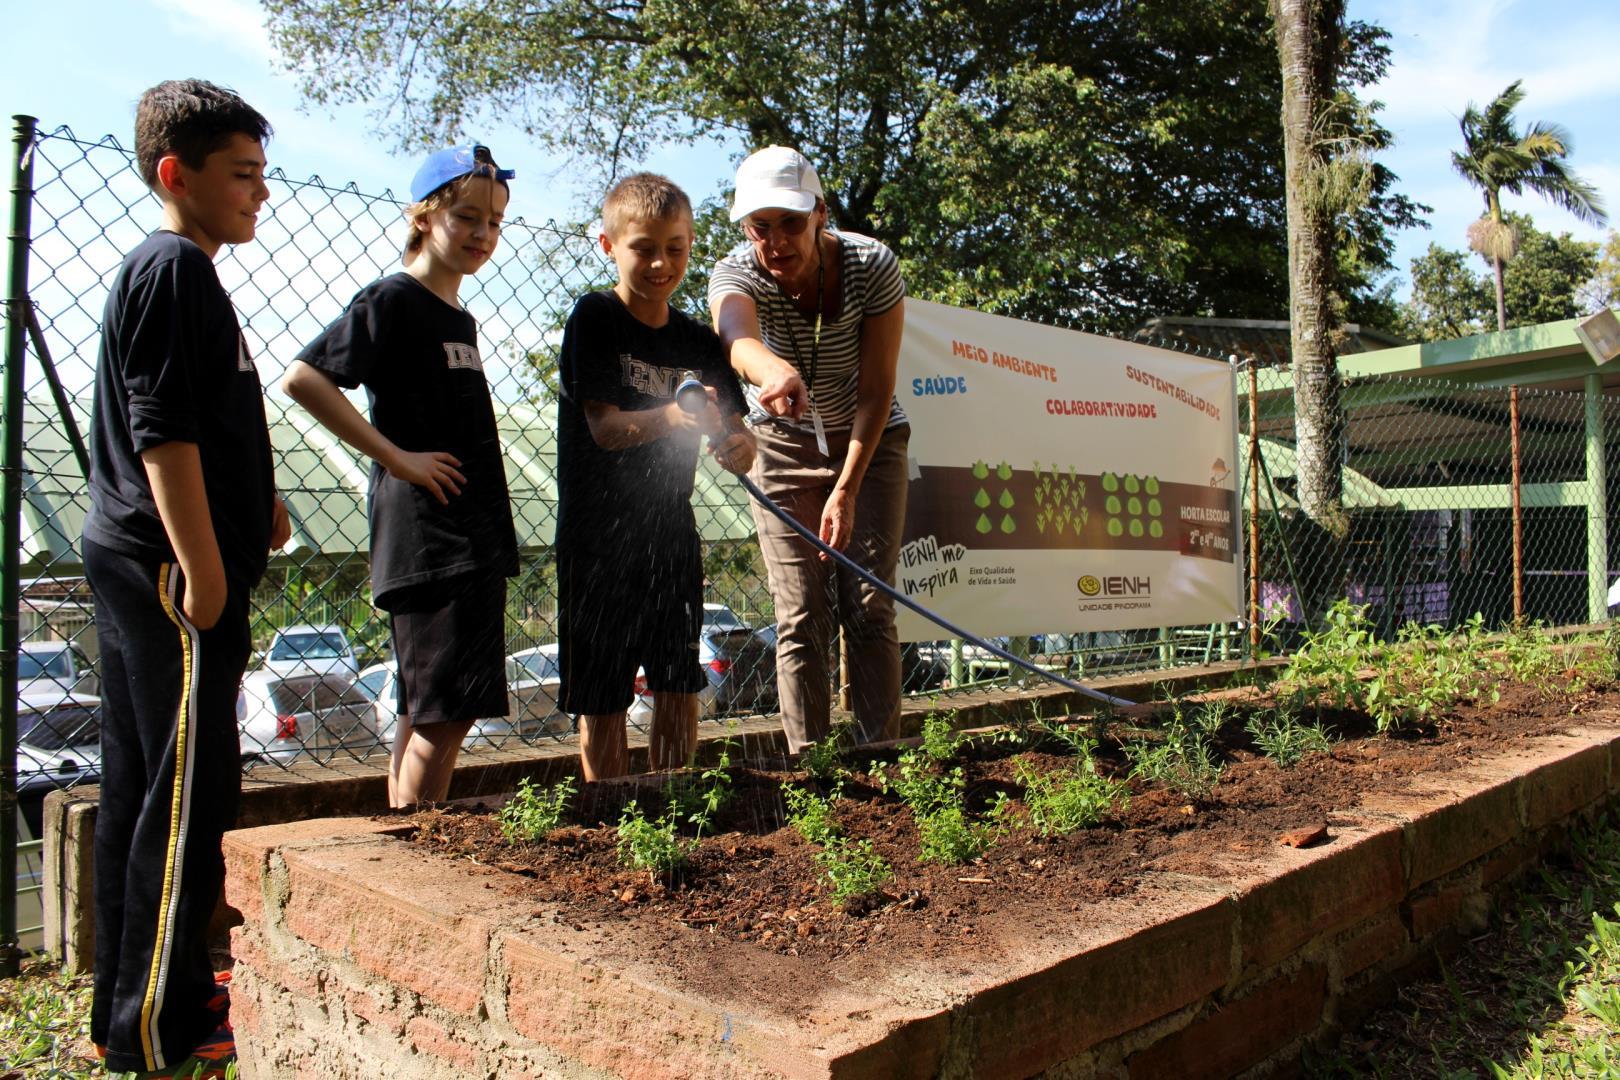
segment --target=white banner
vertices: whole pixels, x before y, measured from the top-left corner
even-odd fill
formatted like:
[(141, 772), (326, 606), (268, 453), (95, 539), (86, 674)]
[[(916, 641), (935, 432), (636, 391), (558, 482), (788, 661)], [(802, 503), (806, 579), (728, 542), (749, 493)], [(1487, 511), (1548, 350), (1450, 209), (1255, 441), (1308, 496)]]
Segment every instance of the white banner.
[[(1236, 485), (1235, 386), (1229, 365), (1152, 347), (909, 299), (896, 393), (912, 424), (907, 519), (895, 585), (919, 603), (978, 635), (1050, 633), (1190, 625), (1233, 620), (1241, 617), (1241, 538)], [(945, 633), (919, 615), (898, 610), (902, 640), (935, 640)]]

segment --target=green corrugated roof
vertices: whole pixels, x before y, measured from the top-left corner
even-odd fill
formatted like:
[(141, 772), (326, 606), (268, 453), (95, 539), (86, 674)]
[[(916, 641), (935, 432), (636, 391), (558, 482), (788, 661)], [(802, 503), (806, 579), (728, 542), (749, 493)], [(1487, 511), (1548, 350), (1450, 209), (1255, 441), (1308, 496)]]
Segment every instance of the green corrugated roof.
[[(282, 556), (298, 562), (316, 553), (332, 556), (366, 552), (369, 544), (365, 505), (369, 464), (293, 403), (267, 396), (265, 404), (277, 466), (277, 486), (287, 504), (294, 532)], [(52, 402), (31, 400), (25, 402), (24, 435), (25, 466), (21, 558), (24, 575), (82, 573), (78, 546), (87, 500), (83, 477)], [(556, 513), (555, 444), (552, 409), (523, 404), (496, 403), (518, 542), (528, 551), (551, 546)], [(692, 504), (704, 540), (745, 539), (754, 536), (754, 524), (741, 485), (702, 454)], [(74, 402), (75, 419), (84, 434), (89, 432), (88, 407)], [(634, 527), (634, 506), (627, 526)]]

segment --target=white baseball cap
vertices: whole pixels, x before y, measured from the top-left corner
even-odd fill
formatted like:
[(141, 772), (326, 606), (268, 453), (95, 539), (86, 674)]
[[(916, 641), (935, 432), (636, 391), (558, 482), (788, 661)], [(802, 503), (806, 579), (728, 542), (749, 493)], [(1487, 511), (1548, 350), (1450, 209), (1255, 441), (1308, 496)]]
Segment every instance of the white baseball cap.
[(735, 223), (755, 211), (770, 208), (806, 213), (814, 209), (818, 199), (823, 197), (823, 190), (815, 169), (803, 155), (789, 147), (770, 146), (752, 154), (739, 166), (730, 218)]

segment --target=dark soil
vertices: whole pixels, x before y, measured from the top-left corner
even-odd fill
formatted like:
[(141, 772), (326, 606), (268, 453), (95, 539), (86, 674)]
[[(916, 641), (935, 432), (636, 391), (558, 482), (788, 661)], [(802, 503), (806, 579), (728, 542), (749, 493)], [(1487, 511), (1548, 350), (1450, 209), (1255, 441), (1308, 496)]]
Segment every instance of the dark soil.
[[(529, 878), (523, 892), (551, 917), (580, 928), (633, 921), (652, 952), (676, 944), (688, 974), (701, 979), (702, 957), (693, 942), (740, 942), (800, 958), (801, 975), (859, 951), (868, 964), (890, 955), (971, 962), (1046, 925), (1068, 922), (1101, 897), (1130, 897), (1166, 871), (1222, 879), (1241, 872), (1245, 857), (1273, 850), (1286, 832), (1335, 825), (1369, 793), (1405, 790), (1423, 776), (1448, 771), (1511, 745), (1593, 721), (1620, 720), (1620, 688), (1551, 694), (1508, 683), (1497, 702), (1460, 705), (1423, 729), (1381, 737), (1357, 714), (1322, 717), (1344, 740), (1286, 770), (1258, 754), (1242, 730), (1246, 710), (1258, 700), (1244, 691), (1227, 692), (1240, 707), (1223, 730), (1226, 770), (1207, 799), (1194, 803), (1159, 785), (1132, 780), (1129, 806), (1099, 826), (1059, 838), (1015, 827), (978, 861), (956, 867), (921, 862), (913, 813), (895, 796), (880, 794), (860, 761), (838, 807), (838, 820), (849, 837), (871, 839), (896, 874), (876, 903), (848, 912), (837, 907), (812, 858), (815, 849), (786, 824), (781, 785), (808, 782), (803, 772), (738, 767), (732, 771), (735, 795), (677, 880), (655, 881), (618, 863), (614, 827), (623, 804), (633, 797), (652, 816), (665, 807), (655, 782), (588, 784), (567, 824), (540, 843), (508, 843), (490, 806), (425, 810), (411, 818), (420, 845)], [(980, 811), (1002, 790), (1016, 798), (1015, 758), (1059, 769), (1072, 763), (1054, 739), (1032, 749), (980, 739), (961, 751), (969, 810)], [(1129, 769), (1120, 744), (1153, 732), (1113, 725), (1098, 756), (1101, 771), (1124, 779)]]

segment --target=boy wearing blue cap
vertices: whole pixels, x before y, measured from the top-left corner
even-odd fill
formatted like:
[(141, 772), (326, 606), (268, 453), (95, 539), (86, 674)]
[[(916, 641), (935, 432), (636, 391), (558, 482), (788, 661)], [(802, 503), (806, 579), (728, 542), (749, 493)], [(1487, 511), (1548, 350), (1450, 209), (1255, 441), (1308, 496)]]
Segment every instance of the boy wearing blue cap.
[[(389, 773), (389, 801), (396, 809), (445, 798), (461, 743), (475, 719), (505, 716), (509, 709), (505, 672), (505, 579), (518, 571), (516, 541), (494, 411), (478, 348), (476, 322), (458, 300), (461, 279), (487, 265), (498, 241), (513, 172), (498, 168), (484, 146), (470, 145), (438, 151), (427, 158), (412, 180), (405, 268), (362, 289), (345, 312), (292, 362), (281, 386), (329, 430), (372, 459), (369, 488), (373, 602), (390, 613), (399, 691), (398, 714)], [(341, 391), (364, 385), (372, 411), (369, 423)]]
[(258, 374), (213, 261), (222, 247), (251, 241), (266, 198), (264, 142), (271, 130), (265, 118), (233, 92), (200, 80), (173, 80), (148, 89), (137, 106), (135, 148), (141, 176), (162, 202), (162, 226), (126, 255), (106, 302), (95, 385), (89, 510), (84, 522), (83, 559), (94, 596), (102, 665), (101, 717), (102, 783), (94, 852), (96, 932), (91, 1037), (112, 1072), (215, 1077), (235, 1055), (225, 993), (216, 987), (206, 934), (223, 882), (222, 834), (234, 825), (241, 788), (235, 698), (250, 651), (248, 600), (266, 565), (268, 551), (288, 540), (287, 514), (274, 492), (271, 453)]

